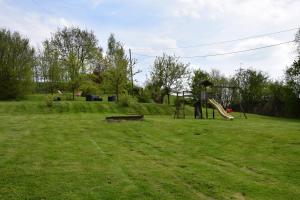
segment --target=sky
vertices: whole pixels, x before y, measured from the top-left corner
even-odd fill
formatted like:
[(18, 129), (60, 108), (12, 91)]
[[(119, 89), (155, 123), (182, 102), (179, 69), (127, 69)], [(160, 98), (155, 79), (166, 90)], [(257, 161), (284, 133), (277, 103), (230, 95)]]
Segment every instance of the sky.
[[(142, 85), (148, 77), (155, 57), (165, 53), (182, 57), (181, 61), (190, 64), (190, 70), (200, 69), (208, 71), (215, 69), (220, 70), (223, 75), (232, 76), (239, 67), (261, 70), (267, 72), (271, 79), (279, 79), (283, 77), (284, 69), (291, 64), (296, 57), (296, 46), (293, 42), (269, 48), (229, 55), (207, 57), (185, 58), (213, 54), (218, 54), (255, 48), (282, 43), (294, 40), (299, 25), (300, 13), (300, 0), (294, 0), (156, 0), (18, 0), (0, 0), (0, 28), (5, 28), (16, 31), (29, 38), (33, 46), (40, 47), (43, 40), (50, 37), (59, 27), (68, 26), (66, 27), (77, 26), (83, 29), (93, 30), (99, 41), (99, 45), (105, 50), (107, 45), (107, 40), (110, 34), (114, 33), (117, 39), (122, 42), (126, 51), (130, 48), (137, 63), (134, 69), (143, 71), (135, 76), (137, 84)], [(278, 32), (284, 30), (290, 30), (281, 33), (231, 42), (204, 46), (199, 44), (214, 43), (268, 33)], [(190, 46), (194, 48), (181, 48)]]

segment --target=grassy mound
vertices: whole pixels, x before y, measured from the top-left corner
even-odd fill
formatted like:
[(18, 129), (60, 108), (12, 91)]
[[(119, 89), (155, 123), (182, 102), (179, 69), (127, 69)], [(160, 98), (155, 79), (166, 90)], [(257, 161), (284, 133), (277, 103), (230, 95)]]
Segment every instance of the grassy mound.
[[(174, 106), (154, 104), (152, 103), (132, 103), (128, 106), (123, 106), (117, 103), (99, 102), (72, 101), (53, 102), (52, 106), (47, 106), (46, 101), (22, 101), (18, 102), (0, 102), (0, 113), (13, 114), (32, 114), (55, 113), (100, 113), (104, 114), (108, 113), (125, 114), (133, 114), (156, 115), (170, 115), (174, 114), (175, 108)], [(186, 109), (186, 113), (193, 113), (192, 108), (188, 107)]]

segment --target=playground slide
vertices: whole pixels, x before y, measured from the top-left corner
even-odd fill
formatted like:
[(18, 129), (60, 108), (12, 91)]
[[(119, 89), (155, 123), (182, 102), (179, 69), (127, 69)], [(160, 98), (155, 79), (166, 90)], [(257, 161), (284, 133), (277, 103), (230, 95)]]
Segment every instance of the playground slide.
[(221, 116), (222, 116), (227, 119), (231, 119), (230, 120), (234, 119), (234, 117), (227, 113), (224, 109), (218, 102), (213, 99), (210, 99), (208, 100), (210, 104), (212, 104), (215, 109), (217, 109)]

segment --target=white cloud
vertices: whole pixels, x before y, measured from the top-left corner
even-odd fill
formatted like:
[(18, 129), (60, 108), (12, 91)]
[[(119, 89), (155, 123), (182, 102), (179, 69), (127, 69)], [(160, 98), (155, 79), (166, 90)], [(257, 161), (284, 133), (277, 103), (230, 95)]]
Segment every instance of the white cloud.
[[(62, 12), (45, 13), (41, 11), (28, 11), (8, 1), (0, 0), (0, 26), (6, 27), (12, 30), (16, 30), (29, 37), (34, 45), (45, 39), (60, 26), (70, 26), (74, 25), (94, 30), (100, 41), (100, 45), (105, 47), (107, 38), (111, 32), (115, 33), (117, 38), (128, 47), (132, 48), (134, 53), (153, 55), (161, 55), (163, 51), (157, 51), (157, 49), (180, 47), (233, 39), (290, 28), (299, 25), (300, 11), (300, 1), (296, 0), (199, 0), (166, 0), (162, 1), (156, 0), (146, 1), (128, 0), (124, 1), (118, 0), (111, 0), (108, 7), (104, 2), (106, 0), (84, 0), (92, 9), (82, 3), (82, 8), (80, 2), (78, 9), (71, 14)], [(209, 70), (213, 68), (220, 69), (223, 73), (232, 74), (241, 62), (246, 67), (252, 67), (267, 71), (274, 77), (278, 76), (287, 65), (291, 64), (295, 56), (294, 45), (290, 44), (256, 51), (225, 56), (182, 60), (190, 63), (194, 68), (199, 67)], [(187, 49), (165, 50), (167, 53), (185, 56), (203, 55), (217, 53), (222, 53), (279, 43), (294, 39), (294, 31), (289, 33), (274, 35), (269, 37), (259, 38), (226, 44)], [(137, 66), (144, 71), (138, 76), (139, 82), (143, 82), (153, 59), (135, 56), (140, 59)], [(146, 48), (138, 51), (133, 48)], [(80, 11), (80, 17), (75, 13)], [(61, 4), (66, 3), (61, 0)], [(106, 13), (104, 17), (101, 13)]]
[(44, 15), (34, 12), (28, 12), (21, 10), (17, 7), (13, 7), (5, 3), (5, 1), (0, 1), (0, 10), (1, 12), (0, 23), (2, 26), (2, 28), (8, 28), (13, 31), (17, 31), (27, 37), (31, 39), (31, 44), (35, 46), (40, 46), (41, 42), (50, 36), (57, 28), (56, 27), (77, 25), (77, 22), (72, 22), (62, 17), (56, 17), (48, 15)]

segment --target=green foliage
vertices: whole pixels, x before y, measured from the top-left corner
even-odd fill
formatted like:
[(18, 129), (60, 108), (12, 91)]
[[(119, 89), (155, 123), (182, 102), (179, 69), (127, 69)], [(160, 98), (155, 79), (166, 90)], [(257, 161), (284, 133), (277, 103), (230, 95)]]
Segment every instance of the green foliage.
[(45, 104), (48, 109), (52, 109), (53, 107), (53, 96), (51, 95), (52, 96), (48, 96), (45, 101)]
[(137, 99), (139, 103), (150, 103), (151, 101), (151, 95), (149, 90), (145, 89), (146, 90), (142, 90), (140, 93), (140, 94), (137, 95)]
[(295, 40), (295, 41), (297, 45), (297, 50), (300, 57), (300, 27), (296, 35)]
[(139, 95), (137, 97), (138, 102), (141, 103), (150, 103), (151, 101), (151, 100), (150, 96), (143, 94)]
[(268, 99), (263, 109), (263, 114), (277, 116), (296, 117), (300, 117), (300, 100), (295, 94), (293, 90), (288, 85), (284, 85), (283, 82), (273, 82), (275, 83), (270, 82), (268, 88)]
[(92, 31), (82, 30), (77, 27), (72, 27), (68, 28), (67, 27), (58, 30), (53, 36), (50, 41), (56, 51), (58, 51), (60, 56), (62, 60), (66, 61), (70, 59), (70, 56), (74, 56), (80, 64), (80, 72), (84, 72), (88, 69), (85, 68), (89, 66), (94, 63), (93, 62), (97, 53), (101, 54), (102, 49), (98, 47), (98, 41), (95, 35)]
[(286, 81), (289, 87), (294, 91), (295, 95), (299, 95), (299, 99), (300, 97), (300, 56), (297, 58), (299, 59), (294, 61), (291, 67), (287, 68), (285, 73)]
[(23, 37), (17, 32), (12, 33), (9, 31), (4, 29), (0, 29), (0, 99), (2, 100), (17, 99), (24, 98), (25, 95), (31, 92), (32, 86), (33, 72), (33, 68), (35, 64), (34, 50), (29, 44), (29, 40)]
[(234, 81), (236, 85), (240, 88), (240, 93), (242, 97), (243, 102), (245, 109), (249, 112), (253, 112), (256, 106), (262, 103), (263, 103), (266, 90), (267, 86), (267, 82), (268, 78), (263, 72), (250, 69), (244, 69), (240, 68), (234, 76)]
[(210, 81), (215, 85), (213, 86), (222, 86), (220, 87), (216, 87), (212, 89), (212, 91), (215, 95), (215, 99), (217, 99), (217, 101), (221, 103), (222, 106), (226, 108), (226, 107), (231, 106), (232, 103), (239, 103), (240, 99), (238, 97), (237, 90), (232, 88), (225, 88), (229, 86), (234, 86), (234, 80), (230, 78), (227, 78), (224, 74), (223, 76), (219, 70), (212, 69), (210, 73), (209, 72), (209, 77)]
[(68, 67), (67, 70), (67, 72), (69, 76), (69, 86), (71, 90), (72, 92), (73, 90), (73, 98), (74, 100), (74, 95), (76, 88), (77, 90), (80, 84), (80, 66), (79, 61), (75, 55), (74, 53), (71, 53), (68, 58), (65, 62)]
[(104, 74), (104, 77), (103, 86), (106, 92), (110, 93), (114, 93), (117, 97), (117, 101), (119, 100), (119, 96), (127, 90), (129, 79), (128, 80), (129, 69), (128, 71), (129, 64), (128, 60), (125, 54), (125, 52), (121, 43), (116, 41), (114, 35), (111, 35), (109, 39), (108, 40), (107, 61), (108, 65), (106, 70)]
[(204, 86), (202, 84), (203, 81), (211, 79), (209, 78), (209, 74), (207, 72), (203, 71), (200, 69), (194, 71), (194, 76), (193, 74), (192, 80), (190, 84), (191, 89), (194, 97), (194, 99), (199, 100), (201, 99), (201, 91), (204, 91)]
[(145, 87), (145, 91), (148, 91), (150, 95), (154, 102), (162, 104), (163, 102), (163, 98), (160, 86), (158, 84), (150, 82), (147, 82)]
[(80, 28), (74, 27), (68, 28), (66, 27), (57, 31), (50, 40), (45, 40), (44, 45), (43, 60), (41, 68), (46, 72), (41, 74), (46, 81), (50, 83), (53, 87), (53, 82), (58, 82), (63, 81), (68, 83), (69, 88), (73, 93), (73, 100), (74, 96), (75, 90), (79, 88), (80, 84), (80, 74), (84, 74), (88, 71), (92, 71), (96, 67), (98, 66), (102, 58), (102, 49), (96, 45), (98, 45), (98, 41), (94, 33), (86, 30), (81, 30)]
[(79, 90), (82, 91), (82, 96), (85, 96), (89, 94), (96, 94), (98, 90), (98, 87), (93, 81), (89, 80), (84, 80), (86, 81), (82, 81), (80, 85)]
[(124, 107), (129, 107), (131, 103), (129, 97), (126, 95), (122, 95), (119, 100), (118, 103), (120, 105)]
[[(161, 96), (155, 98), (158, 99), (163, 100), (164, 96), (169, 95), (173, 90), (177, 91), (183, 88), (183, 83), (182, 85), (183, 80), (188, 74), (188, 68), (189, 64), (185, 64), (179, 61), (179, 58), (175, 56), (170, 56), (165, 54), (164, 53), (162, 57), (158, 57), (155, 59), (153, 68), (151, 72), (151, 76), (150, 80), (152, 84), (155, 93), (156, 93)], [(160, 90), (159, 94), (156, 90)]]
[(47, 88), (46, 91), (47, 91), (53, 94), (54, 93), (58, 90), (61, 90), (63, 85), (62, 84), (64, 80), (64, 72), (63, 63), (60, 61), (59, 56), (59, 51), (53, 47), (50, 42), (47, 40), (43, 42), (43, 48), (44, 48), (42, 52), (40, 52), (38, 59), (38, 64), (39, 70), (41, 71), (36, 71), (36, 73), (40, 73), (40, 77), (42, 77), (43, 81)]

